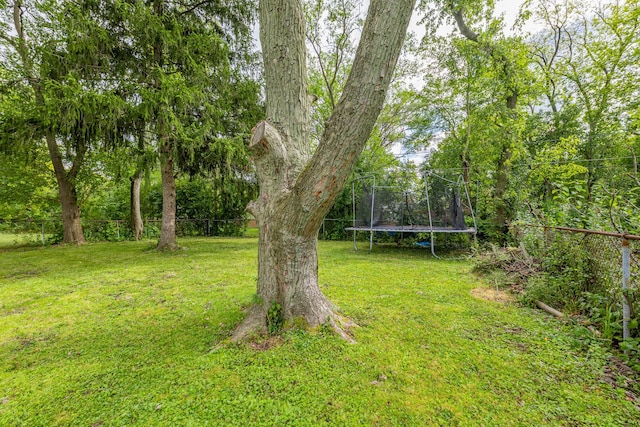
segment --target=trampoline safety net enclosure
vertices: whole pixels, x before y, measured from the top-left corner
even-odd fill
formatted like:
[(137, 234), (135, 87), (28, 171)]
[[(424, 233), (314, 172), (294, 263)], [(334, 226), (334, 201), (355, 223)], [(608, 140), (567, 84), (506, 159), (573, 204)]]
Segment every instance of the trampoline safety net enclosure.
[[(425, 175), (423, 186), (420, 190), (410, 190), (393, 186), (378, 186), (374, 176), (367, 176), (355, 179), (352, 184), (353, 226), (346, 229), (354, 232), (354, 249), (357, 249), (356, 232), (365, 231), (370, 233), (370, 250), (372, 249), (374, 232), (416, 233), (431, 233), (430, 247), (435, 257), (434, 233), (476, 233), (476, 221), (468, 190), (461, 176), (449, 179), (430, 172)], [(360, 194), (356, 194), (356, 183), (361, 187)], [(464, 216), (473, 223), (473, 227), (468, 226)]]

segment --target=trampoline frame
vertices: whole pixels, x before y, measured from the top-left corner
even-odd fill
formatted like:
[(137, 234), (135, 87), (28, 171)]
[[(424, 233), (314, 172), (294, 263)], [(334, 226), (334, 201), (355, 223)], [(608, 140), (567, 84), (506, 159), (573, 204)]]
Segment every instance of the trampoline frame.
[[(370, 232), (369, 245), (369, 251), (372, 252), (374, 232), (424, 233), (430, 233), (431, 237), (430, 246), (433, 257), (440, 258), (436, 255), (434, 233), (464, 233), (473, 234), (474, 241), (476, 239), (477, 229), (477, 223), (468, 188), (461, 175), (458, 177), (457, 181), (453, 181), (430, 172), (426, 172), (423, 178), (425, 182), (425, 192), (429, 221), (429, 225), (401, 225), (397, 226), (391, 225), (372, 226), (372, 225), (360, 227), (356, 226), (356, 207), (355, 184), (358, 181), (371, 178), (373, 182), (371, 189), (370, 225), (374, 223), (375, 193), (377, 188), (402, 188), (397, 186), (376, 186), (376, 176), (372, 174), (364, 175), (352, 181), (352, 197), (353, 219), (353, 226), (344, 229), (348, 231), (353, 231), (353, 238), (354, 250), (358, 251), (356, 235), (358, 231)], [(426, 181), (429, 175), (450, 183), (459, 187), (464, 188), (470, 212), (475, 226), (464, 229), (458, 229), (451, 227), (434, 227), (432, 218), (429, 191)]]

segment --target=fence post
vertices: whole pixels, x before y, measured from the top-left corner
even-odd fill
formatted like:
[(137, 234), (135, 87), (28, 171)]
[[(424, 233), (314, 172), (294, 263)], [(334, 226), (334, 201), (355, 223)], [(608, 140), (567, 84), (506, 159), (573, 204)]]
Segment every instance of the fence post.
[(44, 222), (42, 222), (41, 227), (41, 235), (42, 245), (45, 246), (45, 227)]
[(630, 338), (629, 322), (630, 322), (630, 307), (627, 298), (626, 291), (629, 287), (630, 275), (630, 248), (628, 239), (623, 239), (622, 242), (622, 287), (623, 319), (623, 340), (626, 340)]
[(210, 225), (210, 220), (208, 217), (206, 220), (206, 236), (209, 237), (211, 236)]

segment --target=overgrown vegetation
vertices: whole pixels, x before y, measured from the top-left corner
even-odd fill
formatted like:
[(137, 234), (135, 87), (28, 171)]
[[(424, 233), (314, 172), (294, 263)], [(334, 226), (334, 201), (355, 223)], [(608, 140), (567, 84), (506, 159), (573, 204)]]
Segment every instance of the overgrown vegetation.
[(631, 338), (623, 342), (622, 333), (622, 270), (620, 250), (621, 241), (605, 236), (575, 234), (527, 229), (519, 235), (520, 246), (513, 248), (500, 248), (492, 246), (477, 258), (475, 270), (484, 274), (497, 285), (508, 288), (519, 295), (524, 303), (533, 306), (537, 301), (541, 301), (572, 317), (576, 327), (584, 332), (585, 339), (600, 341), (605, 345), (624, 350), (627, 354), (626, 361), (640, 374), (640, 329), (638, 325), (640, 317), (640, 301), (638, 297), (637, 276), (638, 269), (637, 254), (631, 257), (632, 282), (626, 295), (631, 311), (629, 326)]
[(469, 292), (480, 285), (465, 262), (434, 260), (423, 250), (382, 246), (372, 253), (354, 251), (348, 242), (320, 242), (320, 278), (322, 289), (360, 327), (353, 329), (355, 346), (324, 330), (313, 332), (286, 330), (268, 340), (236, 345), (228, 342), (231, 331), (255, 296), (256, 239), (182, 239), (183, 249), (174, 253), (156, 252), (151, 241), (13, 250), (2, 253), (0, 283), (0, 425), (54, 426), (59, 425), (323, 425), (637, 425), (639, 411), (630, 391), (622, 388), (624, 378), (611, 362), (607, 350), (595, 339), (585, 345), (572, 329), (529, 309), (474, 298)]

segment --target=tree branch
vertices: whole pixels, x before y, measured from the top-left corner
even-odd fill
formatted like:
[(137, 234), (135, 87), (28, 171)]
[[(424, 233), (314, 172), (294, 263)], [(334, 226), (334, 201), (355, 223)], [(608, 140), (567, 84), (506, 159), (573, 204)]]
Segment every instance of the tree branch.
[(304, 233), (310, 235), (316, 232), (326, 214), (332, 206), (339, 191), (347, 179), (371, 132), (383, 105), (388, 87), (403, 44), (415, 0), (372, 0), (369, 9), (352, 68), (340, 99), (327, 123), (317, 150), (306, 168), (297, 179), (293, 192), (301, 197), (298, 209), (309, 214), (300, 218)]
[(452, 11), (453, 16), (455, 20), (459, 30), (462, 34), (464, 36), (468, 39), (475, 42), (479, 43), (479, 38), (478, 34), (471, 30), (466, 24), (463, 17), (461, 7), (456, 10)]
[(256, 166), (260, 182), (262, 196), (256, 201), (252, 202), (247, 206), (247, 210), (257, 218), (264, 206), (268, 201), (269, 197), (273, 197), (286, 191), (288, 187), (288, 172), (286, 160), (287, 158), (287, 150), (279, 130), (268, 122), (264, 120), (257, 124), (253, 130), (249, 145), (249, 149)]

